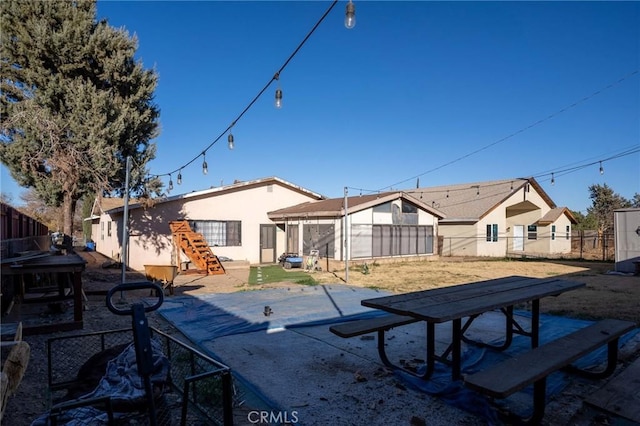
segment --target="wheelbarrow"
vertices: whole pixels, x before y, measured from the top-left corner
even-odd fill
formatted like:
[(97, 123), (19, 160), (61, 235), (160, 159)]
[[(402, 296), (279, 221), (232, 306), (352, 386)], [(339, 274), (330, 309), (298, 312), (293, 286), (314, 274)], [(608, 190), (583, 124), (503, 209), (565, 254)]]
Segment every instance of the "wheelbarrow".
[(145, 271), (145, 275), (148, 280), (162, 283), (163, 290), (169, 289), (169, 294), (172, 295), (174, 294), (173, 286), (173, 282), (178, 273), (178, 267), (173, 265), (144, 265)]

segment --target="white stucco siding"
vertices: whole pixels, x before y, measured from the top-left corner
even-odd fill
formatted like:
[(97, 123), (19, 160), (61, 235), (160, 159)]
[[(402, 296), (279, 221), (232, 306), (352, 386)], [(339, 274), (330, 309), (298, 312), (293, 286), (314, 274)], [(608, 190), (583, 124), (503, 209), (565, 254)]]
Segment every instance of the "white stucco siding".
[[(506, 218), (504, 212), (497, 208), (486, 216), (476, 224), (476, 240), (477, 248), (476, 252), (478, 256), (485, 256), (498, 257), (505, 256), (508, 239), (508, 235), (506, 223)], [(493, 225), (497, 225), (497, 241), (494, 241), (493, 235), (490, 236), (491, 241), (487, 241), (487, 225), (491, 225), (493, 233)]]
[(421, 225), (430, 226), (434, 226), (434, 235), (435, 237), (436, 233), (435, 227), (437, 223), (437, 219), (435, 216), (428, 212), (423, 210), (418, 210), (418, 224)]
[[(567, 216), (563, 214), (552, 224), (547, 227), (549, 242), (549, 254), (556, 254), (571, 253), (571, 222)], [(569, 232), (565, 231), (569, 225)], [(553, 232), (553, 228), (555, 225), (555, 232)]]
[(369, 209), (362, 210), (354, 213), (350, 213), (349, 216), (351, 223), (356, 224), (360, 224), (387, 223), (391, 223), (391, 213), (373, 213), (373, 209), (369, 208)]
[[(241, 221), (241, 246), (217, 247), (213, 248), (215, 254), (225, 256), (237, 260), (246, 260), (253, 264), (260, 263), (260, 225), (275, 225), (268, 217), (267, 212), (277, 210), (287, 206), (298, 204), (312, 200), (309, 196), (289, 189), (277, 184), (271, 184), (229, 193), (216, 197), (205, 197), (185, 200), (182, 211), (183, 217), (188, 220), (221, 220), (226, 221), (237, 220)], [(285, 237), (278, 238), (278, 234), (276, 231), (276, 259), (285, 249)]]
[(120, 225), (121, 220), (117, 217), (114, 218), (107, 214), (101, 214), (98, 223), (92, 227), (92, 239), (96, 244), (96, 251), (97, 251), (115, 260), (120, 260), (121, 250), (120, 242), (122, 237), (122, 231)]
[(443, 245), (442, 256), (477, 256), (477, 248), (476, 239), (477, 233), (475, 225), (446, 225), (440, 224), (438, 231), (443, 238)]
[[(171, 265), (175, 256), (169, 222), (179, 220), (196, 220), (241, 221), (241, 246), (212, 247), (214, 254), (231, 258), (235, 260), (246, 260), (254, 264), (260, 262), (260, 224), (276, 226), (267, 216), (267, 212), (316, 199), (311, 196), (276, 183), (271, 183), (218, 194), (213, 193), (191, 196), (187, 193), (184, 197), (166, 200), (146, 210), (137, 204), (130, 209), (129, 267), (144, 272), (144, 265)], [(114, 220), (112, 227), (112, 237), (107, 240), (101, 240), (101, 226), (105, 227), (105, 239), (107, 225), (96, 224), (93, 229), (97, 250), (109, 256), (120, 253), (121, 247), (121, 231)], [(286, 240), (276, 228), (276, 257), (285, 250)], [(121, 221), (122, 210), (114, 215)], [(108, 220), (101, 217), (101, 221)]]

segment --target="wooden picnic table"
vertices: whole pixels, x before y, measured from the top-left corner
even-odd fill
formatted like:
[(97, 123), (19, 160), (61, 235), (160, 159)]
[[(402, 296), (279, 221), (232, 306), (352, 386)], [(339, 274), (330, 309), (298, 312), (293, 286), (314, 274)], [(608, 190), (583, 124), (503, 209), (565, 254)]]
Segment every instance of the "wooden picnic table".
[[(478, 342), (472, 342), (502, 351), (511, 345), (513, 333), (530, 337), (532, 349), (539, 346), (539, 331), (540, 299), (550, 296), (556, 296), (568, 291), (584, 287), (584, 283), (555, 278), (533, 278), (521, 276), (511, 276), (503, 278), (382, 297), (362, 300), (361, 305), (413, 318), (426, 323), (427, 330), (426, 353), (426, 371), (419, 376), (427, 380), (433, 372), (436, 360), (451, 365), (453, 380), (461, 380), (461, 355), (462, 341), (471, 342), (464, 334), (478, 316), (489, 311), (500, 310), (506, 317), (505, 338), (503, 345), (493, 346)], [(441, 354), (435, 354), (435, 324), (452, 321), (452, 333), (450, 346)], [(513, 311), (514, 305), (531, 302), (531, 321), (530, 330), (525, 330), (514, 318)], [(385, 364), (391, 365), (382, 348), (379, 352)]]

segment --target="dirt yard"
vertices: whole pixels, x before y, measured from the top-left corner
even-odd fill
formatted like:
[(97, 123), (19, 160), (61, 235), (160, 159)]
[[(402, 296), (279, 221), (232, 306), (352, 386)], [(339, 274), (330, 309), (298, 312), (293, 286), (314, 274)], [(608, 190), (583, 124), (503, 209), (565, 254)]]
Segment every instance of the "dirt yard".
[[(586, 288), (566, 293), (556, 298), (546, 298), (541, 303), (541, 309), (546, 312), (573, 317), (592, 319), (606, 317), (630, 320), (640, 323), (640, 277), (606, 274), (614, 268), (612, 263), (564, 261), (506, 261), (455, 259), (447, 259), (439, 261), (412, 262), (378, 265), (370, 265), (366, 274), (361, 266), (352, 266), (349, 271), (349, 285), (383, 289), (395, 292), (405, 292), (513, 275), (536, 277), (558, 276), (587, 283)], [(25, 336), (26, 341), (31, 345), (31, 356), (29, 366), (17, 393), (9, 400), (3, 424), (19, 426), (28, 425), (39, 415), (47, 410), (47, 369), (46, 340), (54, 335)], [(88, 262), (83, 278), (84, 287), (88, 297), (84, 314), (84, 332), (100, 331), (130, 326), (129, 317), (116, 317), (105, 308), (103, 292), (121, 279), (121, 270), (117, 268), (104, 268), (106, 259), (95, 253), (79, 252)], [(197, 276), (179, 276), (176, 281), (175, 293), (231, 292), (235, 291), (254, 290), (260, 287), (248, 283), (248, 268), (241, 270), (228, 270), (227, 275), (208, 277), (206, 281)], [(345, 271), (314, 272), (313, 277), (321, 283), (344, 283)], [(548, 413), (546, 419), (553, 425), (554, 419), (578, 418), (579, 404), (563, 405), (565, 412), (560, 417), (552, 411)], [(179, 334), (174, 328), (158, 315), (148, 314), (150, 324), (173, 335)], [(145, 279), (141, 273), (128, 272), (127, 281)], [(261, 286), (266, 287), (291, 286), (293, 283), (275, 283)], [(235, 414), (238, 424), (244, 424), (242, 412)], [(583, 422), (577, 421), (572, 424), (598, 424), (590, 419)], [(394, 424), (393, 420), (381, 418), (381, 424)], [(43, 321), (52, 321), (51, 316), (43, 315)], [(570, 395), (579, 401), (581, 395)], [(574, 410), (568, 415), (565, 410)], [(343, 418), (348, 417), (348, 413), (343, 413)]]
[[(348, 279), (350, 285), (382, 289), (396, 293), (401, 293), (484, 280), (514, 275), (542, 278), (555, 276), (586, 283), (585, 288), (569, 292), (554, 298), (546, 298), (541, 301), (541, 310), (544, 312), (584, 319), (613, 318), (630, 320), (640, 324), (640, 276), (610, 274), (614, 268), (614, 263), (567, 261), (509, 260), (463, 259), (444, 258), (438, 261), (394, 263), (368, 266), (369, 272), (365, 274), (361, 265), (355, 265), (349, 270)], [(314, 278), (321, 283), (335, 283), (337, 279), (344, 283), (346, 273), (342, 270), (334, 273), (314, 272)]]

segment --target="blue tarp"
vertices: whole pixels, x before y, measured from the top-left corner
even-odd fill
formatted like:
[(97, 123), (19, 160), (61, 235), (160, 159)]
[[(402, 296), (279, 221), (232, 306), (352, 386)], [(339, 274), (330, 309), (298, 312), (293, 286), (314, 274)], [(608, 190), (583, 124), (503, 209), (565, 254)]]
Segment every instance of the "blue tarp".
[[(386, 292), (343, 285), (321, 285), (317, 286), (273, 289), (225, 294), (212, 294), (178, 297), (166, 299), (159, 312), (195, 343), (207, 351), (208, 342), (220, 337), (246, 333), (279, 331), (286, 329), (324, 325), (384, 314), (379, 311), (363, 307), (359, 304), (363, 299), (385, 296)], [(484, 397), (464, 387), (461, 382), (452, 382), (450, 367), (436, 362), (436, 370), (431, 378), (425, 381), (402, 372), (397, 372), (399, 378), (409, 386), (439, 398), (450, 404), (483, 417), (492, 424), (496, 419), (495, 412)], [(526, 351), (530, 349), (530, 339), (516, 334), (510, 348), (502, 352), (466, 344), (462, 357), (462, 373), (467, 374), (484, 369), (515, 353)], [(546, 315), (541, 315), (540, 334), (540, 344), (550, 341), (590, 324), (590, 321)], [(503, 401), (511, 410), (526, 416), (531, 407), (532, 389), (528, 388)], [(567, 383), (565, 373), (554, 373), (547, 379), (547, 395), (551, 396), (561, 391)], [(578, 361), (577, 366), (584, 368), (598, 365), (606, 359), (606, 346)], [(526, 324), (531, 314), (525, 311), (516, 313)], [(621, 344), (636, 334), (637, 330), (621, 338)], [(335, 339), (327, 330), (327, 339)], [(265, 316), (265, 308), (273, 313)]]
[[(290, 289), (284, 288), (232, 293), (183, 296), (166, 299), (159, 310), (160, 314), (191, 338), (196, 343), (225, 336), (260, 331), (272, 331), (288, 328), (327, 324), (383, 314), (379, 311), (361, 307), (360, 300), (367, 298), (380, 297), (388, 294), (376, 290), (350, 287), (343, 285), (319, 285)], [(265, 307), (269, 307), (272, 313), (269, 317), (264, 314)]]

